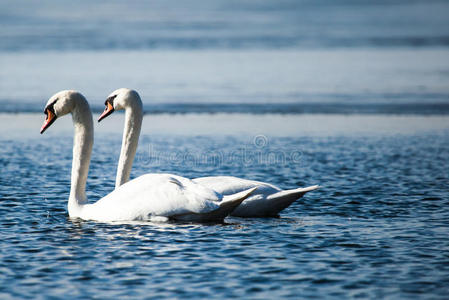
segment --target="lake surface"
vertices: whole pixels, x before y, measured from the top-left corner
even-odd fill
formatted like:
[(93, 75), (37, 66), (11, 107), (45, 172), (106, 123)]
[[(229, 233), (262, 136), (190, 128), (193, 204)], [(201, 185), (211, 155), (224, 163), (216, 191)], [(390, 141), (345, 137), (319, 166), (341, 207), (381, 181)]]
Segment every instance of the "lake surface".
[[(214, 127), (199, 135), (195, 134), (196, 123), (214, 119), (218, 122), (220, 116), (184, 115), (174, 119), (185, 128), (175, 134), (159, 133), (149, 125), (153, 121), (163, 127), (174, 120), (151, 115), (146, 118), (132, 176), (153, 172), (168, 172), (191, 177), (227, 174), (271, 182), (284, 188), (320, 184), (323, 188), (310, 193), (287, 209), (276, 219), (251, 219), (227, 218), (224, 224), (131, 223), (125, 224), (105, 224), (68, 219), (66, 203), (69, 191), (72, 142), (69, 117), (59, 119), (44, 135), (39, 136), (38, 130), (44, 114), (15, 114), (22, 126), (10, 122), (9, 115), (1, 115), (2, 124), (11, 124), (17, 135), (1, 132), (0, 146), (1, 182), (0, 223), (2, 227), (0, 275), (0, 295), (7, 298), (40, 296), (87, 298), (102, 297), (171, 298), (175, 297), (214, 298), (242, 297), (247, 298), (325, 298), (329, 297), (396, 298), (446, 298), (449, 284), (449, 200), (447, 196), (449, 185), (449, 123), (447, 117), (413, 117), (377, 116), (376, 124), (389, 124), (390, 132), (367, 126), (364, 130), (350, 131), (356, 116), (327, 116), (334, 125), (327, 128), (320, 117), (298, 115), (289, 122), (300, 126), (305, 118), (309, 126), (323, 130), (284, 133), (285, 121), (282, 115), (270, 115), (271, 126), (280, 129), (264, 135), (257, 125), (240, 133), (226, 124), (246, 121), (261, 122), (256, 115), (226, 115), (229, 120), (218, 123), (217, 128), (227, 128), (224, 133)], [(118, 115), (96, 126), (97, 132), (87, 189), (90, 201), (94, 201), (112, 190), (121, 137), (114, 124), (122, 124), (124, 116)], [(434, 125), (419, 129), (421, 122)], [(34, 131), (26, 124), (35, 124)]]
[[(79, 299), (96, 298), (171, 299), (175, 298), (312, 299), (335, 298), (446, 299), (449, 291), (449, 3), (445, 1), (267, 1), (156, 1), (80, 1), (68, 3), (52, 0), (36, 2), (7, 0), (0, 3), (0, 298)], [(224, 224), (146, 223), (107, 224), (69, 219), (66, 208), (69, 191), (73, 130), (70, 116), (59, 118), (42, 136), (38, 132), (44, 118), (43, 109), (48, 98), (61, 89), (77, 89), (86, 96), (97, 117), (108, 94), (119, 87), (135, 88), (142, 96), (146, 113), (132, 177), (151, 172), (168, 172), (192, 178), (208, 175), (230, 175), (270, 182), (284, 188), (320, 184), (320, 189), (309, 193), (281, 213), (280, 218), (264, 219), (226, 218)], [(89, 201), (95, 201), (113, 190), (124, 114), (116, 113), (95, 127), (95, 141), (87, 187)]]

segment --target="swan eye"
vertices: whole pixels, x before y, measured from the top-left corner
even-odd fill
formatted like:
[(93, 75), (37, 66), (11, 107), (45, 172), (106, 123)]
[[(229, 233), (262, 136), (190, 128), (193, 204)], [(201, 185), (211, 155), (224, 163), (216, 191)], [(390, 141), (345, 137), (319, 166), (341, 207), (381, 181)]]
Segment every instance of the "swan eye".
[(54, 110), (54, 106), (57, 101), (56, 99), (55, 101), (45, 107), (44, 112), (44, 114), (46, 114), (48, 118), (48, 112), (50, 112), (54, 114), (55, 115), (56, 115)]
[(105, 102), (104, 104), (107, 106), (108, 102), (109, 103), (113, 106), (114, 99), (118, 96), (117, 95), (113, 95), (113, 96), (108, 97)]

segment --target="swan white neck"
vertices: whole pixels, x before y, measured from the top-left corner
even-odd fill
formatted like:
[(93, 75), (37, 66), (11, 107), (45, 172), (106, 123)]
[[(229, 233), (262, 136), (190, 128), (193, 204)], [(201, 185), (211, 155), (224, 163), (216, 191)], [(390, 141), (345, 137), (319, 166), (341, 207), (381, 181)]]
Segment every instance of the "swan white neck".
[(89, 167), (93, 143), (93, 124), (92, 115), (88, 104), (82, 95), (78, 96), (83, 98), (78, 101), (72, 112), (72, 117), (74, 125), (74, 134), (73, 155), (71, 179), (71, 187), (68, 205), (69, 215), (74, 216), (78, 215), (82, 207), (87, 201), (85, 190)]
[(129, 179), (133, 161), (136, 153), (141, 127), (143, 115), (142, 104), (140, 97), (136, 92), (129, 97), (133, 97), (132, 101), (128, 101), (128, 105), (125, 110), (125, 126), (123, 134), (121, 152), (118, 165), (115, 188), (117, 188), (128, 181)]

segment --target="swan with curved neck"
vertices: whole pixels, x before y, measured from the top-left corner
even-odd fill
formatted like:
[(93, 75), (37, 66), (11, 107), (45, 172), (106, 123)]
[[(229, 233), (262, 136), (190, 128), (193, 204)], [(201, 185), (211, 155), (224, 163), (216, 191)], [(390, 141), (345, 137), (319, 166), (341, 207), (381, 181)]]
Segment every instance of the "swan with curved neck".
[[(263, 182), (255, 181), (229, 176), (210, 176), (194, 179), (193, 181), (212, 189), (224, 195), (228, 195), (246, 190), (252, 188), (258, 188), (255, 192), (238, 206), (231, 214), (232, 216), (245, 217), (273, 217), (278, 216), (281, 211), (308, 192), (317, 189), (317, 185), (307, 187), (288, 190), (282, 190), (276, 186)], [(142, 109), (142, 103), (140, 97), (136, 91), (124, 88), (121, 88), (111, 93), (105, 103), (106, 106), (98, 121), (100, 121), (112, 113), (117, 110), (125, 110), (125, 126), (123, 136), (121, 152), (116, 177), (116, 189), (129, 180), (130, 173), (137, 146), (138, 137), (143, 116)]]
[[(93, 204), (88, 204), (85, 190), (93, 143), (93, 124), (91, 111), (88, 103), (82, 94), (75, 91), (62, 91), (50, 97), (44, 110), (46, 119), (40, 131), (43, 134), (58, 118), (71, 113), (74, 126), (74, 138), (70, 193), (68, 201), (68, 211), (70, 217), (79, 218), (87, 220), (112, 221), (149, 220), (153, 217), (165, 217), (171, 219), (190, 221), (221, 221), (246, 198), (254, 191), (248, 190), (228, 196), (223, 196), (213, 190), (203, 186), (183, 177), (169, 174), (146, 174), (124, 184)], [(134, 155), (137, 142), (133, 140), (140, 131), (140, 122), (131, 123), (133, 127), (126, 136), (130, 143), (122, 154), (126, 158)], [(126, 177), (126, 171), (130, 171), (124, 170), (122, 176)], [(124, 164), (123, 169), (127, 169), (128, 164)]]

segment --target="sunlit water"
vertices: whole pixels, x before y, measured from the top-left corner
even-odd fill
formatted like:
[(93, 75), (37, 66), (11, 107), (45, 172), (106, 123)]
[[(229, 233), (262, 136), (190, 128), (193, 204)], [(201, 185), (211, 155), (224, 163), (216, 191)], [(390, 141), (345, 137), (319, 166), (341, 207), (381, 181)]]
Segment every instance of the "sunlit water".
[[(341, 134), (292, 136), (204, 135), (142, 135), (132, 175), (136, 176), (148, 172), (168, 172), (193, 177), (209, 174), (228, 174), (271, 182), (285, 188), (318, 184), (323, 188), (308, 194), (281, 213), (281, 218), (267, 219), (227, 218), (224, 224), (134, 223), (122, 224), (106, 224), (69, 219), (65, 208), (69, 191), (72, 141), (70, 135), (59, 132), (55, 126), (41, 137), (25, 133), (22, 138), (0, 140), (0, 225), (3, 229), (0, 244), (0, 297), (37, 297), (115, 298), (119, 297), (144, 298), (227, 298), (232, 297), (255, 298), (298, 298), (361, 297), (420, 298), (423, 294), (431, 298), (446, 298), (449, 284), (449, 200), (446, 193), (449, 188), (449, 137), (447, 130), (430, 133), (386, 134), (374, 131), (369, 134)], [(113, 190), (115, 167), (120, 145), (120, 134), (97, 136), (87, 186), (89, 201), (93, 201)]]

